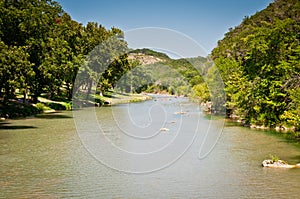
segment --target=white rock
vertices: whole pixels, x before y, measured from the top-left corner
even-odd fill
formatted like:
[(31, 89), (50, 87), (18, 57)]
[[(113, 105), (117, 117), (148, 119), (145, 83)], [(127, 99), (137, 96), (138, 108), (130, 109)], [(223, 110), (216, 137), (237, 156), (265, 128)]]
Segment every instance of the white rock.
[(161, 128), (160, 131), (169, 131), (169, 129), (167, 128)]
[(279, 160), (274, 162), (273, 160), (267, 159), (268, 160), (264, 160), (262, 163), (263, 168), (264, 167), (277, 168), (294, 168), (298, 166), (296, 165), (290, 165), (283, 161), (284, 160)]

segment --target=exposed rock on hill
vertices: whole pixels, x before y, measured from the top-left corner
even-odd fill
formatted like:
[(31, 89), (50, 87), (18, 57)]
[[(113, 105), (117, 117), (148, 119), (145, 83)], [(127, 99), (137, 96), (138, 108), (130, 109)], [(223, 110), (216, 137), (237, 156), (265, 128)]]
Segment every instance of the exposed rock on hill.
[(132, 60), (136, 60), (140, 62), (142, 66), (143, 65), (154, 64), (154, 63), (166, 61), (160, 58), (156, 57), (155, 57), (151, 55), (147, 55), (142, 53), (131, 53), (128, 55), (128, 59)]

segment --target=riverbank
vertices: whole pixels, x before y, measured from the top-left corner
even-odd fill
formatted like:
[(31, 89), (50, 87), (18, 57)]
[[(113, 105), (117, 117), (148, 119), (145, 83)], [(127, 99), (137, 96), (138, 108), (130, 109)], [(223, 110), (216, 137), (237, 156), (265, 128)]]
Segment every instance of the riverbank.
[(42, 110), (38, 109), (34, 104), (27, 102), (26, 103), (16, 100), (10, 100), (7, 104), (3, 105), (4, 104), (0, 104), (0, 115), (1, 121), (5, 121), (3, 120), (8, 119), (20, 118), (34, 115), (38, 114), (42, 112)]
[(96, 104), (95, 104), (96, 106), (109, 105), (123, 104), (130, 103), (142, 102), (148, 100), (153, 99), (147, 94), (136, 94), (126, 93), (122, 93), (110, 91), (108, 92), (106, 92), (104, 96), (96, 95), (94, 96)]
[[(29, 100), (24, 103), (22, 99), (13, 99), (9, 101), (6, 105), (0, 105), (0, 116), (1, 120), (22, 118), (39, 114), (44, 113), (48, 113), (65, 110), (70, 112), (72, 109), (72, 101), (57, 101), (48, 99), (41, 97), (38, 98), (38, 103), (34, 103)], [(151, 99), (150, 95), (144, 94), (135, 94), (119, 93), (110, 91), (106, 92), (104, 96), (94, 95), (95, 102), (90, 101), (87, 103), (91, 106), (109, 106), (119, 104), (133, 103), (145, 101)]]
[(22, 118), (30, 116), (32, 116), (43, 113), (49, 113), (58, 111), (67, 110), (67, 111), (71, 110), (71, 102), (56, 101), (47, 99), (42, 97), (38, 97), (38, 103), (34, 103), (29, 100), (25, 102), (23, 100), (19, 99), (11, 99), (8, 103), (4, 105), (0, 104), (0, 117), (3, 122), (6, 119), (15, 119)]

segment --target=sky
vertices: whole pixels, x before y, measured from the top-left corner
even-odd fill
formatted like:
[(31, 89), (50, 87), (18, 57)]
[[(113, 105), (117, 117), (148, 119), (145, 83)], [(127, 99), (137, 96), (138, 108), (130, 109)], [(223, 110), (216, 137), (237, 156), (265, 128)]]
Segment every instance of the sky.
[[(126, 38), (126, 32), (141, 28), (154, 27), (171, 30), (181, 33), (195, 41), (203, 48), (206, 55), (210, 53), (212, 49), (217, 46), (217, 42), (223, 38), (225, 33), (231, 28), (240, 24), (245, 16), (250, 16), (267, 7), (273, 0), (57, 0), (62, 6), (65, 11), (75, 20), (85, 25), (88, 22), (97, 22), (108, 29), (115, 27), (119, 28), (125, 32), (125, 40)], [(196, 55), (192, 53), (185, 56), (192, 57)], [(129, 46), (132, 45), (128, 41)]]

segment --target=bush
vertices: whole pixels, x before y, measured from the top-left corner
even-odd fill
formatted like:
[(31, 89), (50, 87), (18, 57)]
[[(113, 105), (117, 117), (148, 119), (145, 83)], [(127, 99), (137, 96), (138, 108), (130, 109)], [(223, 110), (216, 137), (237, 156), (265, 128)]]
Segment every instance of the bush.
[(270, 159), (274, 162), (278, 162), (279, 158), (278, 156), (270, 154), (269, 157), (270, 155)]
[(62, 104), (65, 106), (65, 110), (70, 111), (72, 110), (72, 103), (71, 102), (67, 103), (66, 102)]
[(29, 116), (37, 114), (43, 111), (35, 106), (29, 105), (30, 104), (25, 104), (17, 102), (10, 102), (4, 106), (2, 105), (0, 105), (0, 117), (9, 118), (16, 118)]
[(56, 103), (52, 103), (48, 102), (47, 105), (48, 106), (52, 109), (57, 110), (66, 110), (66, 107), (62, 104)]
[(50, 110), (52, 109), (48, 107), (44, 104), (42, 103), (38, 103), (37, 102), (36, 107), (39, 111)]

